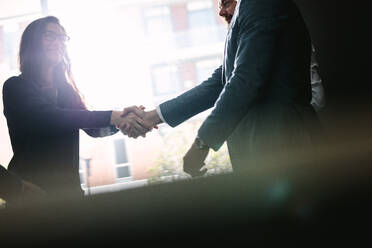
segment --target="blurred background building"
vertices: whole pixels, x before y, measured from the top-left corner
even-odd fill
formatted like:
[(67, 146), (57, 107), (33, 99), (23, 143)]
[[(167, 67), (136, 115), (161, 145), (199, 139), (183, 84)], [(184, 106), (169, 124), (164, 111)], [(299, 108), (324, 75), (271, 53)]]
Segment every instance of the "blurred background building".
[[(72, 68), (78, 87), (83, 94), (90, 109), (101, 110), (115, 109), (119, 110), (132, 105), (143, 105), (148, 109), (152, 109), (161, 102), (176, 96), (202, 82), (221, 64), (226, 31), (226, 25), (218, 15), (218, 0), (0, 0), (0, 79), (1, 85), (11, 76), (19, 74), (17, 59), (20, 37), (24, 29), (31, 21), (46, 15), (54, 15), (58, 17), (71, 39), (67, 46), (72, 63)], [(176, 156), (178, 168), (185, 150), (191, 143), (196, 134), (197, 128), (208, 112), (206, 111), (186, 122), (193, 123), (191, 129), (185, 124), (173, 129), (164, 124), (148, 134), (146, 138), (130, 139), (120, 133), (110, 137), (94, 139), (81, 132), (80, 149), (80, 174), (83, 188), (91, 187), (92, 192), (108, 191), (119, 188), (143, 185), (160, 170), (157, 166), (165, 159)], [(0, 115), (0, 164), (7, 167), (12, 155), (5, 116)], [(213, 161), (217, 164), (223, 162), (225, 167), (230, 167), (225, 146), (219, 153), (224, 159)], [(180, 146), (181, 151), (165, 150), (172, 145)], [(171, 174), (180, 169), (172, 168)], [(3, 108), (1, 100), (0, 107), (2, 113)]]

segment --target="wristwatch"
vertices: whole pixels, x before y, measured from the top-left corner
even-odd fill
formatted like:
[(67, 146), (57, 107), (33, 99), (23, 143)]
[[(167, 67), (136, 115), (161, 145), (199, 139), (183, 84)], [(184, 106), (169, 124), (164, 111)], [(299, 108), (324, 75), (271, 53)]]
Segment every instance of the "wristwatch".
[(194, 142), (196, 147), (201, 150), (207, 150), (210, 148), (198, 137), (196, 137), (195, 142)]

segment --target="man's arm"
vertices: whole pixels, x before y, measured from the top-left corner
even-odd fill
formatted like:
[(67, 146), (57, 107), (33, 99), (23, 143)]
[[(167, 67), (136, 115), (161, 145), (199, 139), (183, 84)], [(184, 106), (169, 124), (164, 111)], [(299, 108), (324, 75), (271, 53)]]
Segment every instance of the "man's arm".
[(158, 110), (160, 110), (164, 122), (173, 127), (174, 127), (185, 121), (193, 116), (213, 107), (221, 92), (223, 88), (222, 77), (222, 66), (221, 66), (215, 70), (211, 77), (206, 80), (197, 86), (175, 98), (160, 104)]

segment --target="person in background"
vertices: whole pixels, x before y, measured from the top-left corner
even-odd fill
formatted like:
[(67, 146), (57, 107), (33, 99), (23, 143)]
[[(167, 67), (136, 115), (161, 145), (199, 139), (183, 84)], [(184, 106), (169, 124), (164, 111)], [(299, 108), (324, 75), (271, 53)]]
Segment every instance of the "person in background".
[(26, 28), (22, 35), (19, 53), (20, 75), (9, 78), (3, 85), (3, 94), (4, 114), (6, 118), (13, 152), (13, 156), (8, 166), (8, 170), (24, 180), (38, 186), (50, 196), (82, 196), (84, 192), (81, 188), (79, 174), (79, 129), (83, 130), (92, 137), (102, 137), (115, 134), (119, 128), (130, 126), (128, 133), (143, 133), (149, 131), (149, 125), (132, 113), (121, 117), (122, 111), (92, 111), (88, 110), (77, 88), (72, 75), (70, 62), (66, 47), (66, 43), (69, 39), (63, 27), (55, 16), (47, 16), (31, 22)]

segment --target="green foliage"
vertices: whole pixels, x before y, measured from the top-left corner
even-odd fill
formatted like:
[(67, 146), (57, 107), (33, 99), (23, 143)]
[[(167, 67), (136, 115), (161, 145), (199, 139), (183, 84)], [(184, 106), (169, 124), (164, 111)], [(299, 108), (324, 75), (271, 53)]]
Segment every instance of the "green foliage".
[(6, 204), (6, 201), (1, 198), (0, 199), (0, 210), (5, 208)]
[[(189, 149), (195, 138), (198, 130), (202, 122), (200, 121), (193, 121), (184, 123), (175, 128), (165, 126), (161, 127), (161, 133), (164, 143), (161, 151), (154, 165), (148, 169), (150, 176), (147, 183), (159, 183), (167, 181), (172, 181), (182, 179), (189, 178), (188, 174), (184, 173), (182, 168), (183, 162), (183, 157)], [(208, 171), (206, 175), (229, 172), (231, 171), (231, 165), (226, 144), (224, 144), (216, 153), (211, 149), (206, 161), (206, 167)]]

